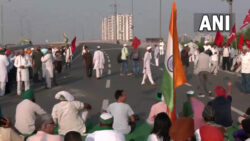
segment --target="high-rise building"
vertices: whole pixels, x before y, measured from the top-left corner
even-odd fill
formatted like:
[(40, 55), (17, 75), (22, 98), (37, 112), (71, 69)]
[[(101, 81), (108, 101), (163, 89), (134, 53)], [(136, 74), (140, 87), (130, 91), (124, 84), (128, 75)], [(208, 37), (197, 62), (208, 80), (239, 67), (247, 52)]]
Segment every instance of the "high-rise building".
[[(132, 15), (117, 15), (117, 34), (117, 40), (122, 41), (128, 41), (132, 39), (133, 37), (133, 32), (132, 23), (133, 25), (132, 19)], [(102, 40), (115, 40), (115, 16), (108, 16), (110, 17), (105, 17), (102, 21)]]

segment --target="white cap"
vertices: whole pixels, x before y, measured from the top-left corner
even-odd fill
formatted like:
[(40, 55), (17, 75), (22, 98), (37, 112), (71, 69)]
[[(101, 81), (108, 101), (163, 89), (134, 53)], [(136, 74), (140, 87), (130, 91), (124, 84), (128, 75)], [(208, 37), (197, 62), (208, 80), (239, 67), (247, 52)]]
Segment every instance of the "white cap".
[(102, 113), (100, 116), (101, 119), (106, 120), (113, 118), (113, 116), (109, 113)]
[(102, 46), (97, 46), (97, 49), (100, 49), (101, 47)]
[(192, 90), (190, 90), (185, 93), (188, 95), (194, 95), (194, 91)]
[(149, 45), (146, 49), (147, 50), (149, 50), (153, 47), (150, 46)]
[(206, 39), (205, 41), (205, 44), (209, 43)]
[(123, 44), (123, 47), (127, 47), (127, 44)]
[(248, 50), (248, 47), (247, 46), (243, 46), (242, 50), (243, 49), (244, 50)]
[(185, 44), (184, 43), (184, 47), (187, 47), (189, 45)]
[(34, 49), (35, 48), (31, 48), (32, 52)]

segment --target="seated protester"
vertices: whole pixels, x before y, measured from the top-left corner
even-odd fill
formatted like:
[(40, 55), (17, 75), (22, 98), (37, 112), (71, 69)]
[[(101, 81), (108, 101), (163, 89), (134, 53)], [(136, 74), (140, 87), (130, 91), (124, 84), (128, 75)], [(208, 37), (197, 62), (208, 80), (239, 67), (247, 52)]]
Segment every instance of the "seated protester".
[(248, 119), (244, 119), (242, 122), (242, 126), (245, 132), (247, 133), (248, 137), (245, 141), (250, 141), (250, 118), (246, 118)]
[(25, 135), (29, 135), (35, 132), (35, 127), (36, 115), (42, 115), (47, 113), (39, 106), (39, 105), (35, 103), (34, 93), (33, 89), (29, 89), (22, 94), (22, 98), (25, 99), (19, 103), (16, 108), (15, 122), (15, 126), (19, 132), (20, 132)]
[(0, 141), (24, 141), (25, 139), (25, 137), (20, 134), (15, 128), (15, 127), (12, 126), (9, 119), (2, 117), (0, 117)]
[(238, 122), (240, 126), (239, 128), (242, 129), (241, 123), (242, 121), (243, 120), (247, 118), (250, 118), (250, 106), (246, 111), (244, 115), (243, 115), (238, 118)]
[(238, 119), (239, 126), (239, 130), (235, 131), (233, 134), (235, 141), (245, 141), (248, 137), (248, 135), (244, 129), (241, 128), (243, 128), (242, 125), (242, 121), (245, 119), (249, 119), (250, 117), (250, 107), (249, 107), (244, 115), (240, 116)]
[(228, 97), (226, 94), (226, 90), (221, 86), (217, 86), (215, 89), (216, 98), (208, 103), (208, 105), (212, 107), (215, 111), (215, 123), (221, 125), (225, 127), (230, 127), (232, 124), (233, 123), (231, 113), (231, 104), (232, 100), (231, 93), (231, 87), (232, 83), (230, 81), (228, 84)]
[(36, 134), (32, 136), (31, 136), (26, 140), (29, 141), (62, 141), (64, 140), (62, 136), (58, 135), (52, 135), (53, 131), (55, 126), (53, 121), (51, 117), (48, 115), (46, 114), (41, 116), (39, 121), (40, 122), (36, 123), (36, 126), (38, 130)]
[(64, 141), (82, 141), (82, 138), (80, 133), (75, 131), (71, 131), (67, 133), (64, 137)]
[[(225, 127), (224, 127), (221, 125), (219, 125), (214, 122), (215, 120), (215, 111), (211, 106), (207, 105), (206, 106), (202, 114), (204, 121), (206, 122), (205, 125), (209, 125), (217, 128), (223, 135), (225, 140), (228, 140), (228, 135), (226, 131)], [(199, 131), (201, 129), (197, 129), (195, 132), (197, 138), (198, 137), (200, 136)], [(199, 140), (201, 139), (196, 139)]]
[(116, 102), (113, 103), (108, 106), (107, 111), (108, 112), (114, 117), (113, 128), (113, 129), (118, 131), (124, 134), (128, 134), (132, 132), (135, 127), (135, 120), (134, 113), (130, 106), (124, 102), (126, 102), (126, 95), (124, 91), (122, 90), (117, 90), (115, 93)]
[(195, 130), (200, 128), (205, 123), (202, 116), (202, 113), (204, 109), (204, 104), (199, 100), (195, 97), (194, 91), (189, 91), (186, 93), (187, 95), (188, 100), (185, 103), (184, 101), (183, 108), (183, 113), (185, 117), (189, 117), (193, 118), (194, 122)]
[(168, 116), (165, 112), (161, 112), (163, 113), (160, 113), (156, 116), (153, 129), (147, 140), (148, 141), (170, 141), (169, 131), (171, 126), (171, 121)]
[(79, 101), (74, 101), (74, 98), (69, 92), (65, 91), (59, 91), (55, 96), (55, 98), (59, 100), (60, 102), (53, 107), (52, 114), (53, 119), (55, 123), (59, 125), (59, 127), (58, 131), (60, 135), (65, 135), (67, 132), (72, 131), (76, 131), (80, 133), (82, 136), (86, 132), (86, 128), (85, 123), (87, 117), (88, 111), (86, 111), (91, 109), (91, 107), (89, 104), (83, 103)]
[(191, 141), (194, 135), (194, 120), (191, 118), (182, 117), (178, 119), (177, 119), (173, 125), (171, 127), (169, 132), (170, 138), (174, 141)]
[(100, 117), (100, 122), (97, 131), (93, 132), (93, 133), (88, 135), (85, 140), (86, 141), (126, 141), (124, 135), (117, 131), (113, 130), (112, 126), (113, 122), (113, 118), (111, 114), (107, 113), (102, 113)]
[(198, 131), (199, 133), (199, 137), (197, 138), (196, 136), (196, 141), (224, 141), (223, 135), (216, 127), (209, 125), (203, 125)]
[(158, 114), (163, 112), (166, 113), (167, 113), (167, 107), (164, 101), (162, 101), (162, 93), (158, 93), (155, 95), (156, 103), (157, 104), (152, 105), (147, 121), (148, 124), (153, 126), (155, 118)]

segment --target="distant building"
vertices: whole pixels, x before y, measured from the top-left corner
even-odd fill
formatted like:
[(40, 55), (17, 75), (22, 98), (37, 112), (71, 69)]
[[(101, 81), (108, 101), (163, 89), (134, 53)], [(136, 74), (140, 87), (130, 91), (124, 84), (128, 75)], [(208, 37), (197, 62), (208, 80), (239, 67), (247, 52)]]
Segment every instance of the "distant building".
[(208, 34), (197, 34), (195, 35), (193, 40), (199, 42), (204, 42), (206, 40), (210, 42), (213, 42), (215, 37), (214, 35)]
[(186, 34), (182, 34), (179, 38), (180, 42), (182, 42), (186, 43), (191, 41), (192, 40), (191, 37)]
[[(126, 14), (128, 15), (117, 15), (117, 40), (122, 41), (128, 41), (132, 39), (133, 39), (133, 29), (132, 15), (130, 15)], [(102, 40), (115, 40), (115, 16), (108, 16), (110, 17), (105, 17), (102, 21)]]
[(146, 43), (158, 43), (162, 40), (164, 39), (162, 38), (146, 38)]

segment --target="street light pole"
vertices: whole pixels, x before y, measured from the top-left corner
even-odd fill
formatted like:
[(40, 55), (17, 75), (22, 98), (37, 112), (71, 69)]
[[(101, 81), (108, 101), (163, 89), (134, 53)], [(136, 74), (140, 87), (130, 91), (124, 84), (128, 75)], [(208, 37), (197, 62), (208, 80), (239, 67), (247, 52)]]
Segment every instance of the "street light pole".
[(1, 18), (0, 16), (1, 23), (0, 21), (1, 26), (0, 24), (1, 28), (1, 42), (2, 46), (4, 43), (4, 39), (3, 35), (4, 37), (3, 24), (3, 5), (2, 0), (0, 0), (0, 9), (1, 7), (0, 12), (1, 12), (0, 14)]
[(115, 25), (114, 30), (114, 39), (116, 44), (117, 42), (117, 0), (114, 0), (114, 18), (115, 22), (114, 27)]
[(134, 1), (132, 0), (132, 39), (134, 36)]
[(162, 38), (162, 5), (161, 7), (162, 3), (162, 0), (160, 0), (160, 19), (159, 23), (160, 21), (159, 26), (160, 26), (159, 28), (160, 32), (159, 30), (160, 38), (161, 40)]

